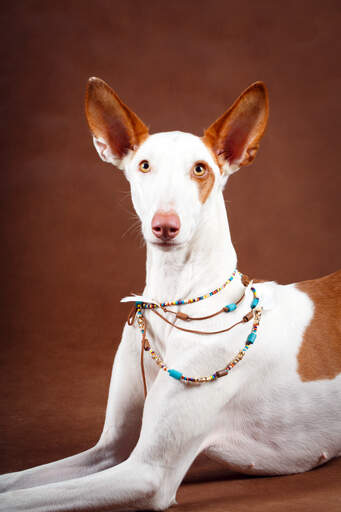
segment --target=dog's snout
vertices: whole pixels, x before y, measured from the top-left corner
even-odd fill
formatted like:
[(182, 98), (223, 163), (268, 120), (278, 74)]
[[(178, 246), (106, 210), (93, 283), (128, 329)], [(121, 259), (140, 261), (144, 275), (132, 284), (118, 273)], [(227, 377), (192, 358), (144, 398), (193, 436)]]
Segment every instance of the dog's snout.
[(154, 216), (152, 220), (152, 231), (155, 236), (160, 239), (164, 241), (168, 241), (174, 239), (178, 234), (180, 230), (180, 220), (178, 215), (173, 211), (163, 212), (165, 211), (157, 211)]

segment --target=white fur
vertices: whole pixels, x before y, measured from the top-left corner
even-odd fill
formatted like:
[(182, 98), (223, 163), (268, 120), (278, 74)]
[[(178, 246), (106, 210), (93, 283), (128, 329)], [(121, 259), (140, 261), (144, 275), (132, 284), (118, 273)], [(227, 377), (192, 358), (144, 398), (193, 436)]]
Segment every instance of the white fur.
[[(140, 334), (136, 326), (125, 326), (114, 364), (104, 429), (96, 446), (84, 453), (54, 463), (2, 476), (0, 511), (65, 511), (107, 510), (164, 509), (174, 503), (177, 490), (186, 472), (197, 455), (203, 451), (239, 471), (258, 474), (285, 474), (306, 471), (341, 453), (341, 376), (328, 380), (302, 382), (297, 371), (297, 356), (304, 332), (312, 317), (314, 306), (308, 296), (293, 285), (282, 286), (271, 282), (255, 285), (264, 311), (256, 341), (243, 360), (227, 376), (212, 383), (192, 387), (170, 378), (145, 354), (148, 395), (144, 402), (140, 365)], [(135, 152), (130, 151), (123, 161), (114, 162), (122, 167), (130, 183), (134, 206), (140, 218), (147, 248), (146, 283), (143, 295), (157, 301), (194, 297), (219, 287), (236, 268), (236, 254), (232, 245), (222, 192), (227, 176), (222, 176), (210, 152), (199, 138), (187, 133), (171, 132), (152, 135)], [(189, 375), (207, 375), (224, 366), (243, 346), (251, 324), (242, 325), (225, 334), (210, 336), (188, 334), (175, 330), (146, 310), (149, 338), (152, 346), (162, 355), (169, 366)], [(161, 247), (151, 231), (151, 220), (157, 209), (177, 211), (181, 222), (180, 232), (170, 247)], [(239, 298), (244, 290), (237, 276), (224, 290), (206, 300), (180, 308), (193, 316), (206, 315)], [(193, 162), (205, 160), (215, 172), (214, 186), (205, 204), (200, 203), (197, 185), (189, 176)], [(237, 321), (249, 310), (251, 291), (247, 290), (246, 297), (236, 311), (202, 322), (191, 322), (190, 329), (218, 330)], [(138, 163), (144, 158), (150, 162), (152, 169), (147, 175), (138, 170)], [(101, 158), (112, 161), (105, 148), (97, 145)]]

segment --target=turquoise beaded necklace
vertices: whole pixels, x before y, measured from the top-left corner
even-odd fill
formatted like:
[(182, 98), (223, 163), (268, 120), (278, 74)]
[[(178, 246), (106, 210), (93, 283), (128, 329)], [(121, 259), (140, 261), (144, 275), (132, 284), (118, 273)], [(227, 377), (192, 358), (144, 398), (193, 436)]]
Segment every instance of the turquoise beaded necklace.
[[(143, 352), (147, 351), (158, 366), (171, 377), (184, 383), (189, 384), (198, 384), (212, 382), (219, 378), (228, 374), (244, 357), (249, 348), (254, 344), (257, 335), (257, 331), (261, 316), (261, 309), (258, 305), (259, 301), (255, 287), (251, 287), (253, 297), (250, 305), (251, 311), (240, 321), (228, 328), (221, 331), (211, 332), (193, 331), (179, 327), (155, 311), (159, 308), (166, 312), (173, 313), (179, 318), (187, 320), (196, 320), (205, 319), (216, 315), (223, 311), (227, 313), (236, 310), (239, 303), (243, 297), (236, 302), (227, 305), (216, 313), (208, 317), (192, 318), (182, 313), (172, 311), (165, 309), (169, 306), (183, 305), (197, 302), (216, 294), (226, 287), (233, 279), (238, 272), (236, 269), (225, 283), (220, 287), (215, 290), (204, 295), (199, 296), (193, 299), (181, 299), (158, 304), (154, 302), (135, 302), (134, 313), (129, 315), (128, 322), (131, 326), (134, 323), (135, 317), (142, 336), (141, 357), (141, 366), (145, 392), (146, 395), (146, 387), (143, 363)], [(146, 309), (150, 309), (165, 321), (180, 330), (200, 334), (216, 334), (219, 332), (226, 332), (241, 323), (247, 322), (253, 317), (253, 323), (251, 331), (247, 337), (244, 346), (232, 360), (223, 368), (208, 376), (202, 377), (191, 377), (183, 375), (180, 371), (168, 367), (159, 354), (152, 349), (149, 342), (146, 337), (146, 324), (143, 312)]]

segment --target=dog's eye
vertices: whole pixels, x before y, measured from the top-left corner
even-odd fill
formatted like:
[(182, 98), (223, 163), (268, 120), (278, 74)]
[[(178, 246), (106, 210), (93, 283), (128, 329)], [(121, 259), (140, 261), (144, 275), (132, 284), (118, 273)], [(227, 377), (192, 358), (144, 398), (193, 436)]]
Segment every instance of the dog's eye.
[(199, 163), (195, 164), (192, 171), (195, 177), (196, 176), (201, 177), (205, 175), (207, 171), (207, 166), (203, 163)]
[(144, 173), (148, 173), (151, 169), (151, 167), (148, 161), (146, 160), (144, 160), (140, 162), (139, 166), (139, 170), (143, 172)]

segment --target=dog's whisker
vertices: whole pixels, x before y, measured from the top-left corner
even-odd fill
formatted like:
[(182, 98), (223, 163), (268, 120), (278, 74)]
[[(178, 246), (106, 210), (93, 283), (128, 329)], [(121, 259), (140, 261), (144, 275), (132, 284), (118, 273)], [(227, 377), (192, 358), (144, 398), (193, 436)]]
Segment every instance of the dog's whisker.
[(121, 235), (121, 238), (123, 238), (129, 233), (133, 231), (134, 233), (134, 230), (138, 230), (140, 226), (140, 221), (138, 218), (132, 225), (127, 228), (125, 232)]

